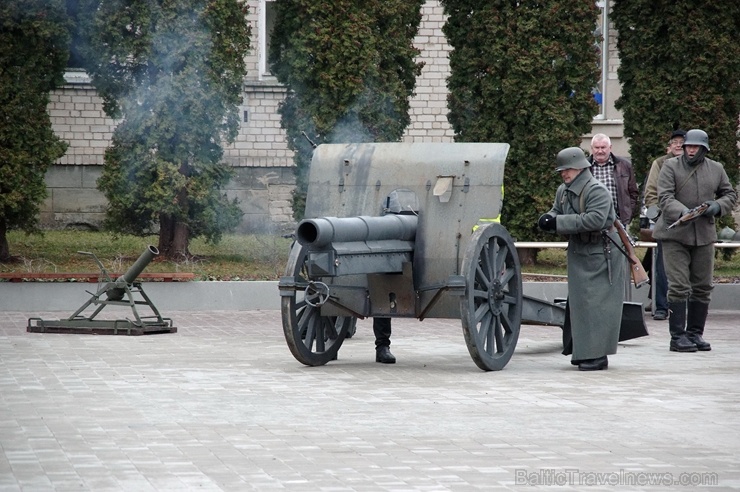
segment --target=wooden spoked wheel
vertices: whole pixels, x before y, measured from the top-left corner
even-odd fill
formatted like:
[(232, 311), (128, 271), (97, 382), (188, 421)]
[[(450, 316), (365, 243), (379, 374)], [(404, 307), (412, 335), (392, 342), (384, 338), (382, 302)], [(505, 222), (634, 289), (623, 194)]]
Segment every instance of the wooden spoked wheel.
[(281, 307), (284, 336), (291, 352), (298, 361), (306, 365), (313, 366), (323, 365), (337, 357), (337, 353), (349, 330), (357, 322), (355, 317), (322, 316), (316, 301), (322, 297), (319, 293), (312, 300), (312, 293), (316, 291), (310, 281), (306, 267), (307, 248), (296, 242), (292, 247), (286, 270), (285, 275), (295, 277), (295, 289), (292, 296), (282, 296), (281, 301)]
[(520, 264), (512, 238), (503, 226), (494, 223), (478, 229), (474, 232), (463, 259), (462, 272), (466, 277), (466, 293), (461, 299), (461, 320), (466, 343), (471, 356), (478, 367), (487, 371), (502, 370), (513, 355), (519, 335), (522, 313), (522, 284)]

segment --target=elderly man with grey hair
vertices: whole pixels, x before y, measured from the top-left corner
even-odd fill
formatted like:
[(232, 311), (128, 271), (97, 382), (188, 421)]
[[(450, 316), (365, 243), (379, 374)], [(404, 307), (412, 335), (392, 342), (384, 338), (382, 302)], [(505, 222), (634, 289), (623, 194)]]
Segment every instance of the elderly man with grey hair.
[(593, 135), (591, 142), (591, 154), (588, 160), (591, 164), (591, 173), (610, 191), (615, 209), (620, 221), (626, 227), (637, 212), (639, 193), (633, 168), (631, 161), (623, 157), (615, 156), (612, 152), (612, 144), (609, 136), (600, 133)]

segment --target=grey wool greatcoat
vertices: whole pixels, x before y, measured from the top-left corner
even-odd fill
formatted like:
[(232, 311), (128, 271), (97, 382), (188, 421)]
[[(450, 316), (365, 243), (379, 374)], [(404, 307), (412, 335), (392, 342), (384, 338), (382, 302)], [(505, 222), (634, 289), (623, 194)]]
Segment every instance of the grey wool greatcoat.
[(679, 219), (684, 209), (690, 209), (710, 200), (716, 200), (721, 208), (721, 215), (732, 213), (737, 197), (736, 193), (721, 163), (706, 158), (695, 166), (689, 166), (685, 156), (679, 156), (665, 161), (658, 177), (658, 196), (661, 215), (657, 220), (654, 231), (654, 238), (676, 241), (688, 246), (702, 246), (716, 242), (717, 235), (714, 217), (702, 216), (690, 222), (668, 230), (668, 226)]
[(609, 272), (607, 255), (604, 250), (604, 239), (599, 232), (605, 230), (620, 245), (619, 235), (613, 227), (616, 216), (610, 192), (591, 173), (588, 169), (584, 169), (570, 184), (561, 184), (557, 190), (553, 207), (548, 213), (556, 217), (556, 232), (568, 237), (567, 263), (568, 285), (568, 307), (573, 344), (572, 360), (593, 359), (616, 353), (620, 330), (624, 297), (625, 274), (627, 270), (626, 259), (610, 241), (611, 282)]

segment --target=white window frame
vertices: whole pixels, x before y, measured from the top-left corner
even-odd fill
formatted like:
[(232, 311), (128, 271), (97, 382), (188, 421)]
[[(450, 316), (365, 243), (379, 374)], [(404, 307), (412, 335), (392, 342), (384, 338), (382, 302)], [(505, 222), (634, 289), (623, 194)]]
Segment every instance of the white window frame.
[(277, 1), (275, 0), (259, 0), (258, 13), (258, 62), (259, 80), (270, 79), (274, 79), (274, 77), (269, 70), (267, 62), (268, 54), (267, 50), (268, 46), (267, 40), (268, 36), (267, 27), (267, 3), (272, 3)]

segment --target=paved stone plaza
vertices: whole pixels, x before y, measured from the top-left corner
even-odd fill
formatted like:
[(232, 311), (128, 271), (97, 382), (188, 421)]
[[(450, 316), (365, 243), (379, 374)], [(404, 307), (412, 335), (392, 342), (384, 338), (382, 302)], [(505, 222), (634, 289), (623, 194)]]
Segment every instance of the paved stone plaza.
[(0, 487), (1, 491), (184, 491), (288, 490), (292, 491), (647, 490), (740, 490), (740, 336), (736, 312), (711, 312), (706, 337), (715, 348), (708, 353), (680, 354), (668, 352), (667, 323), (646, 318), (652, 336), (620, 344), (618, 355), (610, 357), (609, 371), (581, 373), (560, 353), (559, 328), (523, 326), (516, 353), (503, 372), (483, 372), (476, 367), (467, 351), (459, 320), (394, 320), (393, 351), (399, 362), (394, 365), (375, 364), (370, 320), (360, 321), (356, 336), (344, 342), (338, 360), (322, 367), (304, 367), (292, 357), (283, 338), (279, 311), (165, 312), (177, 325), (178, 333), (132, 337), (26, 333), (28, 316), (57, 319), (70, 313), (0, 312)]

